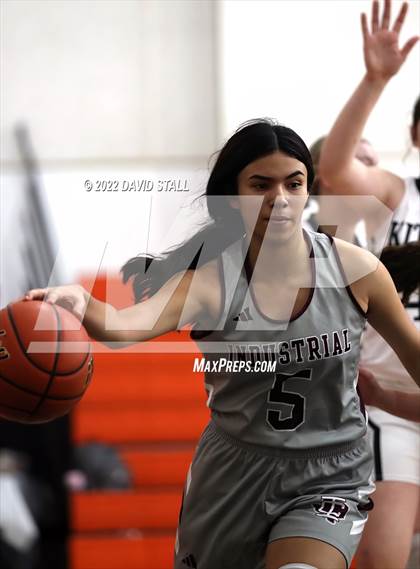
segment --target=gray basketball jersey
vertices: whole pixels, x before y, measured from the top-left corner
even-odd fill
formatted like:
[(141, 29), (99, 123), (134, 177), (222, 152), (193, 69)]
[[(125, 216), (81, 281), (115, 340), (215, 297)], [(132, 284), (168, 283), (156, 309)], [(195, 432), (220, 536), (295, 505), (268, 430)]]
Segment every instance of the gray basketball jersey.
[(329, 236), (305, 230), (305, 237), (311, 250), (311, 258), (313, 285), (308, 301), (301, 311), (287, 322), (270, 319), (261, 312), (249, 281), (250, 277), (244, 265), (247, 244), (244, 237), (225, 249), (219, 259), (220, 278), (223, 290), (223, 309), (218, 324), (210, 331), (199, 330), (198, 324), (190, 334), (205, 355), (196, 371), (205, 371), (205, 381), (209, 396), (208, 402), (214, 422), (232, 436), (251, 444), (288, 449), (304, 449), (333, 446), (357, 439), (366, 433), (366, 420), (356, 388), (357, 384), (360, 338), (365, 322), (365, 316), (345, 282), (333, 240)]

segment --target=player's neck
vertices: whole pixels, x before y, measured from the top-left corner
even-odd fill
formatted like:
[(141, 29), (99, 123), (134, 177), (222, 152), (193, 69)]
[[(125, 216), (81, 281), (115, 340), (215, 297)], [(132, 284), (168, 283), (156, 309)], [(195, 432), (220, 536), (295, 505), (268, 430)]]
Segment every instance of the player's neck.
[(260, 240), (257, 238), (252, 239), (248, 251), (248, 262), (252, 272), (256, 268), (254, 279), (272, 281), (275, 279), (299, 279), (306, 272), (309, 265), (309, 257), (308, 246), (306, 242), (301, 229), (298, 229), (290, 238), (287, 242), (280, 242), (270, 239)]

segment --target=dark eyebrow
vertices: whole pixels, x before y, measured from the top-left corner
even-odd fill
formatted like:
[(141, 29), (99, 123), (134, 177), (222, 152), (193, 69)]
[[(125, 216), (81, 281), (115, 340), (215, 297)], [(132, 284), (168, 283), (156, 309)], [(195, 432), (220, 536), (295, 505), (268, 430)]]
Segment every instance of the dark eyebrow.
[(261, 175), (256, 174), (251, 176), (250, 175), (249, 180), (259, 179), (257, 180), (265, 180), (269, 181), (273, 179), (273, 178)]
[[(270, 181), (274, 179), (274, 178), (266, 176), (255, 174), (251, 176), (250, 175), (249, 180), (256, 180), (254, 179)], [(300, 175), (304, 176), (303, 172), (299, 170), (297, 170), (292, 173), (286, 176), (284, 180), (288, 180), (298, 175)]]
[(286, 177), (285, 179), (287, 180), (292, 178), (298, 175), (300, 175), (304, 176), (304, 173), (302, 171), (298, 170), (295, 171), (287, 176)]

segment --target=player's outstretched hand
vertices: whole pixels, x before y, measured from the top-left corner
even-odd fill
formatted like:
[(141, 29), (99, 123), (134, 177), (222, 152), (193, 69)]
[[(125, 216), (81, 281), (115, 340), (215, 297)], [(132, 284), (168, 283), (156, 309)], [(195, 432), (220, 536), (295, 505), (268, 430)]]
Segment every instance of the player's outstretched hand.
[(371, 22), (370, 31), (368, 25), (367, 16), (364, 12), (361, 16), (361, 21), (363, 37), (364, 51), (364, 56), (367, 73), (371, 79), (387, 81), (398, 72), (407, 57), (409, 53), (417, 42), (419, 38), (417, 35), (409, 39), (401, 49), (399, 47), (399, 37), (408, 9), (408, 2), (403, 4), (393, 25), (391, 25), (391, 0), (385, 0), (383, 10), (382, 19), (380, 20), (379, 0), (373, 0), (372, 5)]
[(47, 288), (33, 289), (27, 292), (24, 298), (26, 300), (41, 300), (53, 304), (57, 304), (69, 310), (80, 319), (82, 319), (85, 313), (90, 294), (80, 285), (67, 285), (65, 286), (51, 287)]

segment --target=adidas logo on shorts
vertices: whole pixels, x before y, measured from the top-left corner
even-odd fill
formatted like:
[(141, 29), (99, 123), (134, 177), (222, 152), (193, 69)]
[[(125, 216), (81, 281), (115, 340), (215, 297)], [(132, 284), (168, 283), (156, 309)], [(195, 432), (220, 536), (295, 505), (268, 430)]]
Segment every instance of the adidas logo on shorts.
[(193, 555), (191, 553), (184, 558), (182, 559), (182, 563), (191, 568), (196, 569), (198, 568), (196, 561)]

